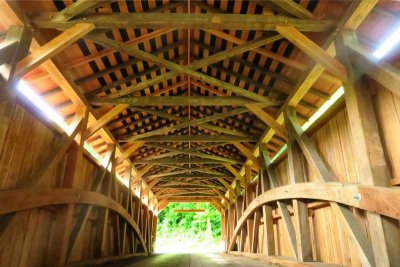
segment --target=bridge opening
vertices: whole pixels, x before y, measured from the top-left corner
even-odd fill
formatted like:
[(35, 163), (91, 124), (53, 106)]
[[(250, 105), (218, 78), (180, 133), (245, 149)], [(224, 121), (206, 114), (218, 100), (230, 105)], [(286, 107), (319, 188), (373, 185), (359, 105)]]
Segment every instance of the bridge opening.
[(158, 214), (157, 229), (157, 233), (155, 245), (155, 253), (192, 253), (221, 252), (224, 250), (224, 243), (221, 238), (221, 215), (211, 204), (202, 202), (198, 203), (188, 202), (182, 203), (170, 203)]

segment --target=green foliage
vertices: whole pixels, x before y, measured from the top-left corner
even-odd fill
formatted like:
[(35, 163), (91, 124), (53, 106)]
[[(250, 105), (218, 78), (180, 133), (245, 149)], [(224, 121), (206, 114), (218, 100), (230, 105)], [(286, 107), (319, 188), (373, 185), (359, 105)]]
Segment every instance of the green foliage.
[[(221, 219), (220, 215), (212, 205), (208, 203), (171, 203), (158, 215), (157, 234), (157, 240), (161, 240), (169, 238), (174, 238), (178, 236), (183, 238), (202, 241), (208, 239), (215, 240), (220, 239), (221, 233)], [(178, 209), (182, 209), (186, 210), (191, 209), (204, 209), (206, 212), (196, 213), (183, 213), (175, 212), (173, 211)]]

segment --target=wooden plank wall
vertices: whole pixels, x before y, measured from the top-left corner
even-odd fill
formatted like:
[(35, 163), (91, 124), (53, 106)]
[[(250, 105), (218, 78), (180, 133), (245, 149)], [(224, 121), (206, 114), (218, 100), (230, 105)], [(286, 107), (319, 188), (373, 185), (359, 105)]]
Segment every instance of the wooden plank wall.
[[(0, 141), (0, 190), (6, 190), (21, 189), (20, 183), (22, 179), (31, 179), (30, 174), (42, 159), (47, 156), (52, 147), (61, 137), (60, 133), (43, 119), (37, 119), (42, 114), (34, 114), (19, 104), (15, 104), (12, 113), (10, 125), (0, 125), (0, 127), (8, 127), (5, 139)], [(56, 216), (59, 206), (50, 206), (42, 208), (38, 208), (17, 212), (4, 232), (0, 235), (0, 266), (49, 266), (48, 261), (54, 252), (54, 243), (58, 241), (53, 238), (56, 232), (65, 230), (56, 228)], [(95, 207), (86, 224), (70, 255), (69, 262), (76, 262), (95, 258), (94, 253), (96, 239), (97, 213), (103, 208)], [(81, 183), (79, 189), (89, 191), (96, 176), (100, 171), (100, 166), (86, 153), (80, 172)], [(66, 163), (68, 155), (67, 153), (55, 169), (46, 177), (47, 181), (42, 187), (51, 188), (58, 187), (64, 178)], [(106, 252), (104, 257), (116, 255), (113, 231), (113, 224), (110, 219), (106, 241)], [(124, 194), (125, 203), (128, 190), (124, 185), (118, 184), (119, 193)], [(0, 224), (6, 223), (10, 215), (2, 215), (0, 219)], [(77, 215), (84, 205), (75, 205), (75, 215)], [(139, 199), (134, 195), (133, 203), (138, 207)], [(122, 255), (129, 254), (128, 249), (130, 245), (126, 244), (125, 249)], [(127, 232), (126, 242), (131, 241), (131, 232)], [(151, 222), (155, 221), (150, 210), (148, 220)], [(141, 203), (143, 211), (146, 206)]]
[[(313, 208), (309, 210), (309, 221), (312, 240), (313, 260), (322, 262), (338, 264), (348, 266), (361, 266), (359, 254), (355, 244), (348, 236), (338, 221), (331, 207), (325, 203), (308, 204)], [(318, 148), (321, 155), (341, 182), (359, 182), (359, 175), (355, 164), (357, 157), (353, 152), (347, 110), (343, 109), (332, 118), (322, 127), (311, 136)], [(395, 178), (400, 177), (400, 97), (393, 95), (390, 91), (371, 81), (371, 86), (376, 88), (376, 93), (373, 98), (379, 126), (381, 131), (381, 138), (386, 151), (386, 156), (391, 168), (391, 177)], [(284, 226), (277, 209), (273, 210), (274, 218), (274, 234), (276, 255), (292, 257), (289, 241), (285, 231)], [(278, 174), (280, 185), (288, 185), (287, 164), (286, 158), (276, 168)], [(368, 228), (366, 224), (365, 212), (354, 208), (353, 213), (369, 237)], [(258, 252), (265, 253), (263, 225), (259, 225)], [(303, 161), (306, 165), (308, 172), (306, 181), (318, 181), (317, 175), (303, 157)], [(397, 237), (392, 238), (400, 238), (400, 222), (392, 218), (392, 223), (398, 226)]]

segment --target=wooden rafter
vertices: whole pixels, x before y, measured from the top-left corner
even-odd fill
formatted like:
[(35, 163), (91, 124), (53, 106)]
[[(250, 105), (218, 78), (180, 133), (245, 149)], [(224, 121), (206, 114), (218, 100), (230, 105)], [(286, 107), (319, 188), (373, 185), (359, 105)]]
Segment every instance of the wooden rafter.
[(277, 26), (276, 29), (280, 34), (293, 43), (301, 50), (320, 64), (326, 69), (339, 78), (343, 81), (347, 81), (347, 75), (346, 70), (342, 63), (341, 63), (326, 52), (303, 34), (293, 27), (287, 26)]
[(89, 32), (94, 29), (95, 25), (88, 23), (81, 23), (72, 26), (72, 27), (53, 39), (31, 54), (19, 61), (18, 66), (16, 72), (16, 76), (23, 77), (27, 73), (33, 69), (41, 64), (48, 59), (52, 57), (85, 35)]
[(68, 28), (72, 25), (83, 21), (95, 24), (97, 29), (122, 28), (161, 28), (172, 27), (176, 29), (202, 29), (206, 28), (211, 29), (229, 29), (233, 28), (237, 30), (259, 30), (263, 31), (274, 30), (277, 25), (296, 26), (296, 28), (302, 31), (325, 31), (331, 28), (334, 23), (330, 20), (317, 20), (319, 21), (295, 19), (286, 17), (276, 16), (245, 15), (223, 14), (183, 14), (147, 13), (111, 14), (86, 14), (81, 18), (77, 18), (67, 22), (63, 22), (48, 20), (53, 14), (40, 15), (32, 20), (37, 27), (46, 28)]

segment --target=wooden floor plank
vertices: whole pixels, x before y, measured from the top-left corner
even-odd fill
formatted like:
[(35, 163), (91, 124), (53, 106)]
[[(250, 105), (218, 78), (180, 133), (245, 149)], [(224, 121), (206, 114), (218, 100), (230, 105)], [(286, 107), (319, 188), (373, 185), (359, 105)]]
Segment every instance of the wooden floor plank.
[(205, 266), (209, 267), (222, 266), (237, 267), (241, 266), (256, 267), (261, 267), (278, 266), (276, 265), (270, 265), (262, 262), (258, 260), (248, 258), (240, 257), (218, 253), (196, 254), (179, 254), (170, 253), (166, 254), (156, 254), (152, 256), (148, 257), (139, 257), (123, 262), (118, 262), (110, 264), (102, 265), (109, 267), (120, 267), (124, 266), (129, 267), (173, 267), (201, 267)]

